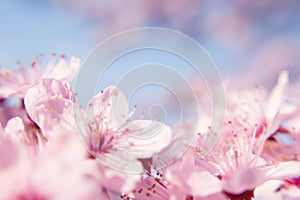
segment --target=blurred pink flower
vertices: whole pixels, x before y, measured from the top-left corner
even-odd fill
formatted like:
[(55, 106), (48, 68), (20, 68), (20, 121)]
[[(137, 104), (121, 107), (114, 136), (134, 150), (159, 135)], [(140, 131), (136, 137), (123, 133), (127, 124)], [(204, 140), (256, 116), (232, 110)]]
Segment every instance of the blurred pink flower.
[(285, 107), (286, 101), (286, 91), (287, 93), (289, 79), (287, 71), (282, 71), (279, 75), (276, 85), (272, 89), (269, 93), (266, 89), (257, 86), (253, 88), (231, 88), (229, 84), (227, 91), (228, 91), (229, 95), (226, 107), (227, 109), (227, 115), (226, 113), (227, 120), (233, 122), (235, 125), (236, 132), (244, 132), (246, 129), (250, 134), (250, 138), (253, 130), (256, 129), (256, 137), (260, 137), (263, 132), (265, 132), (264, 139), (267, 139), (279, 129), (280, 129), (284, 120), (290, 116), (294, 115), (294, 111), (290, 111)]
[(49, 78), (54, 78), (63, 81), (71, 81), (76, 73), (80, 63), (79, 59), (76, 58), (72, 56), (69, 64), (65, 58), (60, 59), (58, 63), (50, 62), (46, 65), (38, 60), (31, 63), (31, 67), (27, 67), (21, 66), (19, 72), (15, 72), (10, 70), (8, 70), (1, 68), (0, 71), (0, 97), (5, 98), (14, 97), (23, 98), (26, 94), (27, 90), (36, 85), (42, 80), (40, 79)]
[(17, 151), (18, 151), (17, 147), (13, 144), (13, 142), (6, 138), (5, 138), (4, 134), (5, 134), (3, 129), (0, 123), (0, 174), (1, 172), (1, 171), (6, 169), (16, 164), (16, 163), (18, 159)]
[(49, 142), (49, 144), (40, 152), (33, 154), (27, 151), (24, 151), (24, 147), (12, 142), (8, 139), (0, 138), (1, 147), (5, 147), (5, 149), (0, 149), (1, 164), (0, 177), (0, 199), (87, 199), (109, 200), (105, 188), (102, 188), (98, 180), (98, 164), (86, 158), (86, 152), (76, 137), (71, 135), (67, 136), (63, 137), (59, 136)]

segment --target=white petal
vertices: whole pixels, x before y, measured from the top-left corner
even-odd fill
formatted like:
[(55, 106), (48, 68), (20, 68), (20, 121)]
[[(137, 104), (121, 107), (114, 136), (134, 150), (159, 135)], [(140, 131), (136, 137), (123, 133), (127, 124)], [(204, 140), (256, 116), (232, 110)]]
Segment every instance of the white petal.
[(279, 76), (278, 79), (277, 85), (274, 87), (270, 95), (266, 105), (267, 105), (265, 113), (266, 113), (266, 117), (267, 121), (270, 121), (274, 119), (276, 115), (279, 110), (280, 105), (282, 102), (284, 96), (283, 94), (287, 84), (288, 84), (288, 72), (286, 71), (282, 71)]
[(78, 130), (78, 135), (82, 142), (86, 143), (87, 141), (87, 137), (89, 133), (89, 131), (86, 124), (84, 113), (83, 109), (77, 104), (73, 104), (74, 119)]
[(189, 177), (187, 181), (188, 186), (191, 188), (192, 195), (197, 196), (207, 196), (212, 194), (217, 193), (222, 191), (222, 188), (221, 181), (217, 178), (208, 172), (206, 171), (199, 172), (195, 171)]
[(267, 180), (278, 179), (284, 179), (300, 177), (300, 162), (292, 161), (288, 161), (290, 162), (286, 162), (280, 163), (276, 165), (265, 167), (262, 169), (265, 173), (266, 178)]
[(36, 117), (35, 106), (36, 102), (40, 99), (38, 98), (41, 97), (41, 93), (39, 89), (36, 87), (32, 87), (32, 88), (28, 90), (24, 98), (24, 102), (26, 109), (26, 111), (31, 119), (34, 121), (36, 121)]
[(128, 152), (140, 158), (150, 157), (154, 154), (157, 153), (170, 144), (172, 133), (170, 128), (164, 124), (160, 122), (148, 120), (134, 120), (136, 121), (129, 122), (124, 126), (125, 132), (128, 132), (124, 136), (124, 140), (118, 145), (122, 148)]
[(61, 59), (57, 64), (58, 65), (53, 66), (53, 63), (50, 63), (47, 67), (46, 71), (44, 73), (42, 78), (54, 78), (60, 80), (62, 80), (71, 81), (77, 72), (78, 69), (80, 65), (80, 59), (73, 57), (71, 57), (70, 62), (69, 64), (65, 59)]
[(113, 169), (121, 171), (127, 173), (138, 174), (142, 172), (143, 171), (143, 167), (141, 163), (134, 157), (133, 157), (129, 154), (126, 153), (128, 152), (117, 151), (112, 152), (103, 154), (99, 154), (96, 158), (98, 161), (107, 166)]
[(122, 126), (127, 120), (129, 113), (128, 104), (126, 96), (124, 95), (120, 89), (112, 86), (110, 86), (93, 97), (88, 104), (86, 111), (87, 123), (91, 123), (95, 122), (95, 120), (99, 123), (101, 122), (98, 120), (103, 120), (103, 123), (107, 123), (108, 128), (114, 128)]
[(20, 117), (16, 117), (14, 118), (13, 118), (8, 121), (6, 126), (4, 130), (6, 134), (9, 134), (11, 136), (15, 134), (16, 135), (20, 133), (24, 132), (24, 125), (22, 119)]

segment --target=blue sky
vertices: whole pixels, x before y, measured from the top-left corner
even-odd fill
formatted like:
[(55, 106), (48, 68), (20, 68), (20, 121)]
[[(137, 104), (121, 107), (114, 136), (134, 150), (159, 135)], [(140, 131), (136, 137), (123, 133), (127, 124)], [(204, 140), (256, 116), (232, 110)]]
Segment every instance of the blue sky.
[[(69, 56), (74, 55), (83, 60), (99, 41), (92, 41), (91, 37), (97, 25), (93, 24), (93, 20), (82, 17), (75, 11), (65, 9), (61, 6), (48, 3), (48, 1), (29, 0), (0, 0), (0, 65), (5, 65), (14, 68), (16, 60), (30, 63), (33, 56), (41, 53), (46, 54), (51, 51), (61, 54), (65, 54)], [(299, 15), (296, 8), (289, 10), (283, 10), (279, 13), (271, 15), (266, 19), (260, 19), (261, 23), (267, 25), (259, 29), (260, 40), (254, 46), (269, 40), (270, 38), (282, 35), (287, 38), (291, 38), (296, 42), (300, 43), (300, 37), (298, 37), (300, 31), (299, 20)], [(230, 48), (230, 44), (219, 42), (213, 38), (209, 40), (200, 38), (198, 41), (203, 45), (214, 60), (221, 71), (225, 71), (237, 63), (239, 64), (245, 62), (255, 49), (248, 49), (241, 52), (236, 52)], [(208, 12), (221, 5), (216, 6), (214, 2), (211, 9), (208, 6)], [(209, 12), (205, 14), (213, 14)]]
[(41, 53), (46, 54), (51, 51), (57, 52), (59, 54), (65, 54), (69, 56), (74, 55), (83, 58), (87, 55), (91, 48), (88, 41), (87, 34), (88, 36), (89, 25), (70, 13), (65, 13), (57, 8), (51, 6), (47, 6), (29, 1), (22, 1), (12, 0), (8, 1), (0, 0), (0, 61), (1, 65), (5, 65), (13, 68), (17, 59), (23, 62), (30, 62), (33, 56)]

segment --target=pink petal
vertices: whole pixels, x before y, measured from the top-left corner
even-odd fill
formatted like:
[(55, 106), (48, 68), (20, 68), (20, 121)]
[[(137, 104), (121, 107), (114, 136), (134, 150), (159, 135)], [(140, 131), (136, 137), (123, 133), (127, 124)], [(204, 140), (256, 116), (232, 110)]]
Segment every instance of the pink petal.
[(254, 188), (259, 185), (265, 181), (263, 172), (256, 168), (252, 168), (249, 166), (243, 166), (245, 167), (241, 167), (234, 172), (233, 173), (230, 177), (229, 180), (226, 180), (223, 185), (223, 189), (228, 193), (233, 194), (240, 194), (244, 192), (244, 191), (256, 189)]
[(142, 176), (138, 173), (133, 174), (131, 173), (124, 173), (124, 171), (120, 171), (119, 169), (114, 169), (110, 167), (107, 167), (100, 164), (99, 167), (100, 174), (99, 181), (101, 185), (111, 191), (121, 193), (126, 193), (133, 190), (136, 186), (136, 184), (140, 181), (141, 177)]
[(23, 85), (23, 83), (19, 81), (19, 76), (18, 74), (14, 72), (9, 70), (1, 69), (0, 72), (0, 97), (5, 98), (7, 98), (14, 94), (16, 90)]
[(113, 169), (121, 171), (127, 173), (133, 173), (137, 174), (142, 172), (143, 171), (143, 167), (141, 163), (134, 157), (126, 152), (116, 150), (108, 153), (98, 154), (96, 158), (99, 162)]
[(21, 118), (20, 117), (17, 117), (10, 119), (7, 124), (4, 130), (5, 130), (5, 133), (9, 136), (17, 135), (22, 133), (23, 131), (24, 133), (24, 124)]
[(280, 104), (282, 103), (284, 95), (283, 94), (286, 87), (288, 83), (288, 72), (286, 71), (282, 71), (279, 76), (278, 79), (277, 85), (274, 87), (269, 97), (266, 105), (267, 105), (265, 112), (266, 118), (268, 122), (272, 121), (275, 117), (279, 110)]
[(76, 74), (78, 69), (80, 65), (80, 61), (78, 58), (72, 57), (71, 58), (70, 63), (66, 63), (68, 62), (64, 59), (61, 59), (58, 63), (57, 65), (53, 66), (50, 63), (48, 66), (42, 77), (43, 78), (54, 78), (60, 80), (71, 81)]
[(187, 180), (187, 183), (191, 190), (193, 196), (206, 196), (221, 192), (222, 190), (222, 185), (220, 180), (219, 179), (208, 172), (206, 171), (194, 171), (189, 177)]
[[(11, 141), (4, 138), (2, 137), (4, 136), (0, 135), (0, 172), (2, 169), (6, 169), (12, 166), (17, 163), (18, 157), (18, 150), (16, 146)], [(0, 173), (1, 175), (1, 171)]]
[(283, 162), (276, 165), (263, 167), (261, 170), (264, 171), (265, 180), (284, 179), (300, 177), (300, 162), (293, 161), (289, 161), (287, 162)]

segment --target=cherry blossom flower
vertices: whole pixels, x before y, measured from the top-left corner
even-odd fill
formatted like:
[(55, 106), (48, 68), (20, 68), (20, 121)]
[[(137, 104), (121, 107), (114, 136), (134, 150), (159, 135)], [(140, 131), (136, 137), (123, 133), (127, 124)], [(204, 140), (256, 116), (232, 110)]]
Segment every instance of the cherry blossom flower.
[[(208, 157), (200, 159), (197, 157), (186, 154), (183, 156), (182, 160), (169, 167), (166, 174), (167, 179), (170, 184), (178, 190), (182, 190), (196, 199), (205, 199), (212, 195), (220, 195), (217, 199), (227, 199), (224, 195), (232, 199), (251, 199), (255, 194), (259, 194), (257, 200), (262, 194), (254, 193), (256, 189), (269, 180), (281, 180), (282, 185), (277, 187), (273, 185), (274, 190), (272, 195), (281, 197), (276, 199), (288, 198), (297, 195), (297, 189), (299, 182), (299, 168), (300, 162), (282, 160), (275, 163), (271, 164), (259, 157), (259, 154), (253, 154), (250, 146), (252, 142), (248, 141), (247, 136), (245, 138), (236, 136), (237, 138), (232, 141), (227, 136), (221, 139), (226, 145), (220, 143)], [(294, 157), (293, 154), (286, 153), (286, 156)], [(274, 151), (283, 155), (284, 151), (278, 151)], [(196, 148), (194, 150), (198, 154), (200, 149)], [(281, 193), (277, 193), (277, 191), (282, 187)]]
[(267, 91), (263, 88), (256, 87), (251, 89), (237, 89), (232, 91), (228, 88), (230, 94), (230, 98), (228, 100), (227, 115), (229, 120), (235, 122), (235, 128), (239, 131), (243, 131), (243, 129), (249, 129), (253, 130), (256, 124), (257, 136), (258, 136), (264, 131), (268, 133), (267, 138), (273, 134), (276, 130), (280, 128), (281, 123), (286, 115), (282, 110), (285, 100), (285, 94), (288, 84), (288, 71), (282, 71), (279, 76), (277, 83), (268, 95)]
[[(201, 153), (195, 148), (197, 155), (187, 156), (185, 155), (183, 159), (176, 164), (169, 167), (166, 175), (168, 180), (171, 184), (175, 184), (177, 188), (184, 190), (189, 194), (196, 196), (205, 196), (217, 193), (224, 193), (231, 199), (239, 199), (243, 197), (245, 199), (251, 199), (253, 196), (253, 192), (256, 187), (269, 180), (279, 179), (282, 180), (299, 176), (300, 171), (298, 169), (300, 166), (300, 162), (296, 162), (292, 161), (273, 164), (269, 164), (259, 156), (264, 144), (257, 145), (260, 149), (255, 150), (255, 141), (256, 143), (255, 132), (253, 133), (253, 137), (249, 138), (246, 133), (235, 133), (233, 130), (233, 133), (226, 133), (222, 135), (222, 137), (214, 150), (206, 157), (201, 157)], [(189, 172), (185, 174), (178, 173), (181, 171)], [(231, 126), (229, 123), (227, 126)]]
[(132, 171), (141, 172), (142, 168), (141, 164), (136, 158), (141, 158), (150, 157), (169, 144), (171, 137), (171, 131), (169, 127), (159, 122), (147, 120), (138, 120), (130, 121), (128, 118), (130, 117), (127, 100), (124, 94), (118, 88), (111, 86), (102, 91), (92, 98), (88, 104), (85, 113), (81, 114), (81, 109), (77, 109), (77, 124), (81, 134), (82, 138), (92, 157), (96, 158), (112, 167), (126, 171)]
[(35, 85), (39, 84), (40, 81), (45, 78), (54, 78), (63, 81), (71, 81), (76, 73), (80, 63), (79, 59), (75, 58), (76, 57), (71, 57), (69, 64), (65, 58), (60, 59), (58, 63), (51, 61), (46, 65), (38, 60), (32, 62), (31, 67), (25, 67), (21, 65), (19, 72), (8, 70), (1, 68), (0, 71), (0, 97), (3, 98), (15, 97), (20, 98), (24, 98), (28, 89), (29, 89)]

